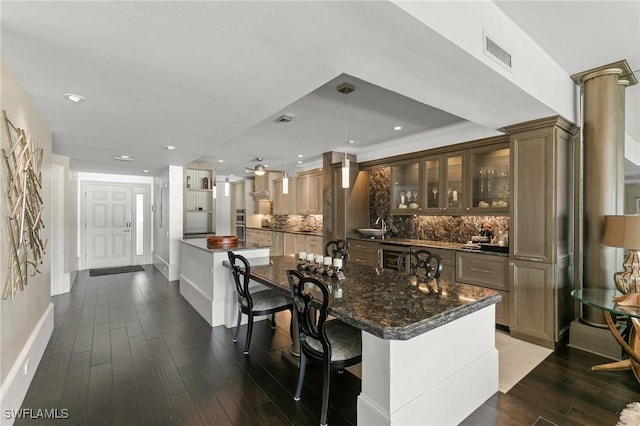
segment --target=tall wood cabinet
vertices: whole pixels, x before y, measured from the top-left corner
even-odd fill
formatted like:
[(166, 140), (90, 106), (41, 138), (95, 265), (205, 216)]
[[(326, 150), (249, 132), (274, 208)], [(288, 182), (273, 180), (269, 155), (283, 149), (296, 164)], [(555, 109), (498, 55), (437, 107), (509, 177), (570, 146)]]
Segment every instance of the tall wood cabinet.
[(185, 238), (206, 236), (215, 233), (215, 200), (213, 196), (213, 184), (215, 177), (215, 170), (205, 164), (191, 164), (184, 168), (184, 177), (183, 181), (184, 195), (183, 233)]
[(314, 171), (299, 173), (296, 176), (296, 183), (297, 187), (296, 191), (297, 195), (297, 214), (303, 215), (316, 214), (323, 214), (323, 174), (322, 170), (314, 170)]
[(572, 271), (573, 255), (573, 212), (574, 136), (577, 128), (558, 116), (505, 128), (510, 135), (512, 180), (512, 215), (510, 223), (510, 277), (512, 305), (510, 331), (512, 336), (523, 339), (552, 348), (564, 337), (575, 315), (570, 293), (573, 287)]

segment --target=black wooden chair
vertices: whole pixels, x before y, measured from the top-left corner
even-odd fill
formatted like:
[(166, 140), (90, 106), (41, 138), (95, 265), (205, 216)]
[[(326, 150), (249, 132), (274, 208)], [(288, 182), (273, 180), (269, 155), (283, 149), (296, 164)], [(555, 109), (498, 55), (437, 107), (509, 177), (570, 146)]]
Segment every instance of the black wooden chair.
[(246, 356), (249, 352), (253, 326), (253, 321), (255, 316), (271, 315), (272, 329), (275, 329), (275, 313), (286, 310), (291, 309), (291, 300), (283, 293), (279, 291), (269, 289), (257, 291), (252, 293), (249, 288), (250, 278), (250, 265), (247, 259), (228, 250), (228, 255), (235, 283), (238, 303), (238, 318), (235, 332), (233, 342), (237, 342), (241, 323), (242, 313), (248, 316), (247, 332), (244, 353)]
[(331, 240), (326, 243), (324, 249), (325, 256), (329, 256), (333, 258), (340, 258), (346, 261), (347, 252), (348, 248), (348, 241), (341, 239), (336, 240)]
[(294, 270), (288, 270), (287, 274), (291, 289), (293, 304), (293, 313), (297, 318), (301, 349), (300, 361), (299, 378), (294, 400), (300, 401), (306, 368), (307, 360), (315, 361), (322, 364), (323, 372), (323, 382), (320, 424), (326, 426), (330, 383), (330, 370), (335, 369), (341, 370), (347, 367), (361, 362), (362, 356), (362, 344), (361, 331), (339, 320), (327, 320), (328, 315), (329, 293), (326, 285), (314, 277), (306, 276)]
[(442, 270), (442, 261), (439, 255), (432, 253), (427, 250), (419, 250), (415, 251), (407, 251), (402, 253), (397, 260), (399, 272), (406, 272), (415, 275), (423, 280), (428, 281), (434, 278), (439, 278)]

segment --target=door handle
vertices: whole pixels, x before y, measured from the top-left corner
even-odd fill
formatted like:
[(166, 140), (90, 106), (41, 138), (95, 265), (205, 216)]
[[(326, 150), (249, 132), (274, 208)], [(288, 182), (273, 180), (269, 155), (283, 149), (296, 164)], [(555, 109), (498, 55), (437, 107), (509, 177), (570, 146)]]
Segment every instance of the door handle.
[(127, 228), (131, 228), (131, 222), (127, 221), (129, 222), (126, 222), (126, 226)]
[(130, 229), (127, 229), (123, 230), (123, 232), (129, 232), (132, 230)]

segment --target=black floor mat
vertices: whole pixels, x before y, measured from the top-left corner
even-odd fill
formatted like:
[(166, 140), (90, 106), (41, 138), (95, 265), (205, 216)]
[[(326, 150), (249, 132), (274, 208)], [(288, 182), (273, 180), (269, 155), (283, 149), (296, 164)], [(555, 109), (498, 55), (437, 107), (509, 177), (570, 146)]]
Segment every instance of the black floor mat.
[(132, 265), (130, 266), (114, 267), (94, 269), (90, 269), (89, 274), (91, 276), (109, 275), (114, 274), (126, 273), (143, 271), (145, 270), (142, 266), (138, 265)]

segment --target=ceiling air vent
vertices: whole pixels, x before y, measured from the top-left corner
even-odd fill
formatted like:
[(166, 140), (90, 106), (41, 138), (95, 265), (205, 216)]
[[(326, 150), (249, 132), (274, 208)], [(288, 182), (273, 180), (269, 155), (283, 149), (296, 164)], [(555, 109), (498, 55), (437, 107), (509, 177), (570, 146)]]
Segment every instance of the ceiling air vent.
[(511, 70), (512, 66), (512, 55), (499, 45), (493, 40), (485, 33), (484, 36), (484, 52), (487, 56), (491, 58), (507, 69)]

